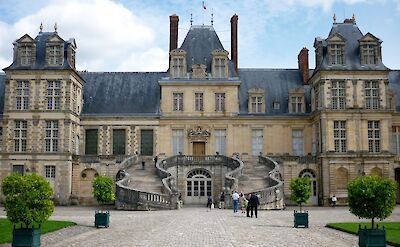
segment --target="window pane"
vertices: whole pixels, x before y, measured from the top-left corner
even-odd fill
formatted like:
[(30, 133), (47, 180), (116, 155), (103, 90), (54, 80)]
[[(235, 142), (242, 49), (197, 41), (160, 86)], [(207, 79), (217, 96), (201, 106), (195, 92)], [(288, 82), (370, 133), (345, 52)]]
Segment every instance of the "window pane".
[(113, 154), (116, 155), (125, 155), (125, 139), (126, 135), (124, 134), (126, 133), (125, 129), (114, 129), (113, 132)]
[(141, 130), (141, 155), (145, 155), (149, 156), (153, 155), (153, 130)]
[(97, 154), (98, 138), (98, 131), (97, 129), (94, 129), (90, 130), (86, 130), (86, 135), (85, 154)]

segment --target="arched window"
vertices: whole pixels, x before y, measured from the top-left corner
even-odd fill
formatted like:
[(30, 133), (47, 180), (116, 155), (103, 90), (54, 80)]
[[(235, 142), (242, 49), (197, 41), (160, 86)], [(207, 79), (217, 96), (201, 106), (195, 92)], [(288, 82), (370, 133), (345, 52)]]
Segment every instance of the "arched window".
[(314, 170), (310, 169), (304, 169), (299, 173), (299, 177), (308, 177), (311, 181), (311, 197), (309, 201), (309, 203), (313, 205), (317, 205), (318, 203), (318, 193), (317, 182), (317, 178), (315, 173)]
[(212, 180), (210, 172), (204, 169), (197, 169), (190, 171), (187, 176), (187, 186), (186, 197), (188, 202), (191, 203), (202, 203), (207, 200), (205, 199), (209, 196), (212, 196)]

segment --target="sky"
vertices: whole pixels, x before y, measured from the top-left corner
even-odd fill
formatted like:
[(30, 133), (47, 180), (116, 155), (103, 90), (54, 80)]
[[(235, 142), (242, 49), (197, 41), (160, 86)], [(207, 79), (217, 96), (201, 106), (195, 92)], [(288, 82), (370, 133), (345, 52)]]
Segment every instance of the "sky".
[(310, 50), (309, 55), (310, 69), (315, 67), (315, 57), (313, 45), (315, 37), (326, 38), (332, 26), (334, 12), (339, 23), (354, 14), (358, 26), (365, 35), (368, 31), (383, 41), (382, 46), (383, 63), (391, 69), (400, 69), (400, 49), (398, 45), (400, 37), (400, 0), (224, 0), (204, 1), (205, 10), (202, 1), (196, 0), (45, 0), (0, 0), (0, 67), (4, 68), (12, 64), (13, 52), (13, 42), (25, 34), (29, 34), (33, 39), (38, 34), (40, 23), (43, 23), (44, 31), (54, 31), (54, 22), (58, 27), (58, 34), (65, 40), (75, 38), (77, 45), (77, 69), (92, 71), (166, 71), (168, 67), (169, 29), (169, 15), (174, 14), (179, 16), (179, 46), (183, 41), (190, 27), (190, 15), (193, 14), (193, 25), (210, 25), (211, 13), (214, 12), (214, 27), (225, 49), (230, 52), (230, 19), (233, 14), (239, 15), (238, 28), (238, 52), (239, 68), (297, 68), (297, 55), (304, 46)]

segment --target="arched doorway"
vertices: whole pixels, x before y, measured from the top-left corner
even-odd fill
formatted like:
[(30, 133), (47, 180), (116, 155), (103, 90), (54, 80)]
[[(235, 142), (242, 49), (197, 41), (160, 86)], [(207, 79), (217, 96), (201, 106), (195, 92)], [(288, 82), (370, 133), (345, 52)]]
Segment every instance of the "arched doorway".
[(98, 176), (98, 174), (96, 170), (91, 168), (87, 168), (81, 172), (80, 177), (79, 195), (82, 197), (91, 197), (93, 193), (92, 194), (93, 190), (92, 185), (94, 178)]
[(396, 181), (398, 186), (396, 196), (396, 201), (399, 205), (400, 203), (400, 168), (395, 168), (395, 181)]
[(212, 181), (211, 174), (207, 170), (203, 169), (195, 169), (191, 171), (187, 175), (186, 198), (185, 203), (194, 204), (206, 204), (208, 196), (212, 196)]
[(318, 203), (318, 194), (317, 179), (314, 171), (310, 169), (305, 169), (300, 172), (299, 177), (308, 177), (311, 181), (311, 196), (307, 204), (312, 205), (317, 205)]

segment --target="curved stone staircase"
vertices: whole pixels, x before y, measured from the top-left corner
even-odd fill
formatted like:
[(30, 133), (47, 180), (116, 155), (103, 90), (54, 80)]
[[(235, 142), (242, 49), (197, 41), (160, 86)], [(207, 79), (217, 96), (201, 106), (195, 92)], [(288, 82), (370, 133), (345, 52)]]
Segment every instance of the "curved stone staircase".
[(236, 190), (246, 193), (255, 193), (259, 195), (261, 205), (261, 209), (284, 209), (283, 194), (283, 184), (279, 179), (279, 165), (273, 160), (267, 157), (252, 157), (248, 158), (243, 162), (236, 157), (216, 156), (208, 156), (200, 157), (182, 155), (164, 158), (160, 158), (156, 167), (151, 159), (145, 160), (146, 164), (145, 169), (142, 169), (142, 159), (136, 156), (129, 157), (120, 164), (125, 170), (125, 177), (116, 183), (116, 205), (117, 209), (133, 210), (176, 209), (178, 205), (178, 195), (174, 176), (168, 170), (178, 165), (189, 164), (196, 164), (201, 165), (202, 161), (218, 163), (227, 167), (228, 171), (225, 175), (225, 190), (228, 196), (227, 206), (230, 206), (230, 192)]

